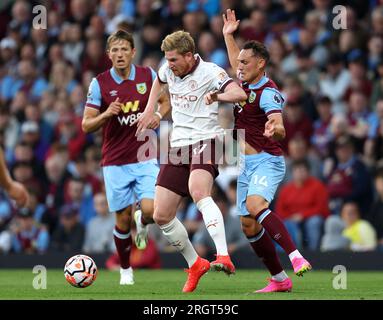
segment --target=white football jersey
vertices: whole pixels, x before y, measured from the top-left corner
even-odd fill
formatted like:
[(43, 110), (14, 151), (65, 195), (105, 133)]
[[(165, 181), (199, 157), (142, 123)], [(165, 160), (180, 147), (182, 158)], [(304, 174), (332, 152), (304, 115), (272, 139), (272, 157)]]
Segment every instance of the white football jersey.
[(233, 81), (228, 75), (225, 70), (213, 63), (203, 61), (198, 54), (195, 57), (197, 61), (191, 72), (182, 78), (175, 76), (169, 67), (167, 61), (162, 65), (158, 72), (158, 80), (163, 83), (168, 83), (172, 109), (173, 127), (171, 138), (171, 147), (177, 147), (189, 145), (205, 139), (211, 139), (217, 136), (224, 134), (224, 129), (218, 124), (218, 102), (215, 102), (210, 105), (206, 105), (204, 101), (204, 96), (210, 91), (216, 90), (223, 91), (227, 84)]

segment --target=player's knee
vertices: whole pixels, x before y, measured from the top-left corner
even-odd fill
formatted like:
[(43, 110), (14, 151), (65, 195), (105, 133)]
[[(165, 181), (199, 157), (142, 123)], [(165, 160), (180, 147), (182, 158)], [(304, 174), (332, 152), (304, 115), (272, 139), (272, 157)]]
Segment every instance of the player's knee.
[(247, 199), (246, 203), (246, 207), (248, 211), (252, 217), (256, 217), (258, 213), (267, 208), (268, 208), (268, 204), (269, 205), (267, 201), (260, 197), (255, 197), (257, 198)]
[(154, 209), (153, 202), (150, 206), (150, 204), (141, 205), (141, 209), (142, 215), (145, 221), (148, 222), (153, 222), (153, 217)]
[(168, 214), (160, 209), (155, 207), (154, 210), (153, 216), (153, 220), (158, 226), (164, 225), (168, 223), (172, 220), (168, 215)]
[(195, 187), (197, 188), (191, 188), (190, 193), (191, 196), (194, 202), (194, 203), (198, 203), (201, 200), (205, 198), (210, 196), (210, 194), (201, 188)]
[(121, 230), (126, 231), (130, 230), (131, 220), (131, 214), (129, 210), (125, 209), (117, 212), (116, 213), (116, 224)]
[(255, 221), (255, 220), (247, 218), (241, 218), (241, 226), (242, 230), (247, 237), (249, 237), (253, 235), (253, 233), (252, 232)]

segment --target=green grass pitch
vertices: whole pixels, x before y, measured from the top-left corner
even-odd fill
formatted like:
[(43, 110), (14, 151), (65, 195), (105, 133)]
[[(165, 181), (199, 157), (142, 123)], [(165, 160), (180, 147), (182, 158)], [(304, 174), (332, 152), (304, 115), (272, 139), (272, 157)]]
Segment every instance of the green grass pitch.
[(287, 300), (334, 299), (338, 300), (383, 299), (383, 292), (382, 288), (383, 278), (383, 272), (347, 272), (347, 289), (334, 290), (333, 285), (334, 278), (338, 275), (328, 271), (313, 270), (302, 278), (298, 278), (289, 271), (294, 285), (292, 293), (256, 294), (249, 294), (255, 290), (265, 286), (268, 275), (266, 271), (254, 270), (237, 270), (236, 276), (228, 277), (222, 273), (209, 272), (202, 278), (196, 291), (186, 295), (181, 292), (187, 274), (180, 270), (135, 270), (135, 286), (119, 286), (119, 273), (100, 269), (96, 281), (88, 288), (74, 288), (66, 282), (62, 270), (52, 269), (47, 269), (47, 289), (35, 290), (32, 285), (35, 274), (30, 270), (4, 270), (0, 271), (0, 300), (10, 299), (17, 300), (21, 299), (58, 300), (85, 299), (89, 300), (96, 299), (106, 299), (117, 300), (121, 299), (136, 300), (155, 300), (159, 299), (184, 300), (246, 300), (250, 299), (259, 300)]

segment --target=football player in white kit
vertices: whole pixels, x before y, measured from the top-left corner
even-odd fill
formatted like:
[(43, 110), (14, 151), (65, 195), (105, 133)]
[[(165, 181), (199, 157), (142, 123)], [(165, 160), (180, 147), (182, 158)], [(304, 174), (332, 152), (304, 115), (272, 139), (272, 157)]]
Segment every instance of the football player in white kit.
[[(178, 31), (169, 35), (163, 40), (161, 49), (165, 54), (166, 61), (158, 71), (158, 76), (153, 84), (146, 109), (139, 119), (137, 127), (137, 134), (150, 127), (155, 111), (155, 106), (162, 91), (167, 84), (171, 101), (173, 125), (171, 140), (170, 162), (162, 165), (157, 179), (154, 206), (154, 221), (158, 224), (164, 235), (168, 240), (184, 257), (188, 264), (188, 278), (182, 292), (194, 292), (201, 276), (210, 269), (231, 274), (235, 273), (235, 268), (228, 254), (222, 213), (211, 197), (211, 191), (214, 180), (218, 174), (217, 148), (225, 131), (218, 125), (218, 102), (234, 103), (243, 101), (247, 98), (244, 90), (229, 77), (225, 70), (212, 63), (203, 61), (195, 51), (194, 41), (188, 32)], [(217, 252), (215, 261), (210, 262), (198, 256), (189, 239), (186, 229), (176, 216), (176, 211), (182, 197), (190, 195), (201, 213), (208, 231), (214, 241)], [(181, 157), (180, 161), (175, 163), (174, 159), (177, 152), (187, 156)]]

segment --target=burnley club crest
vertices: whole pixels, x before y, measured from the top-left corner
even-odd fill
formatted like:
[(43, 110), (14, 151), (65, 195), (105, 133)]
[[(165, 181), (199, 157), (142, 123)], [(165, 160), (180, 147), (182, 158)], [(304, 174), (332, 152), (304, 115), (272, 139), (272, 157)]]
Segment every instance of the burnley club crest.
[(136, 84), (136, 86), (138, 93), (143, 94), (145, 94), (147, 90), (147, 88), (146, 83), (138, 83), (140, 84)]

